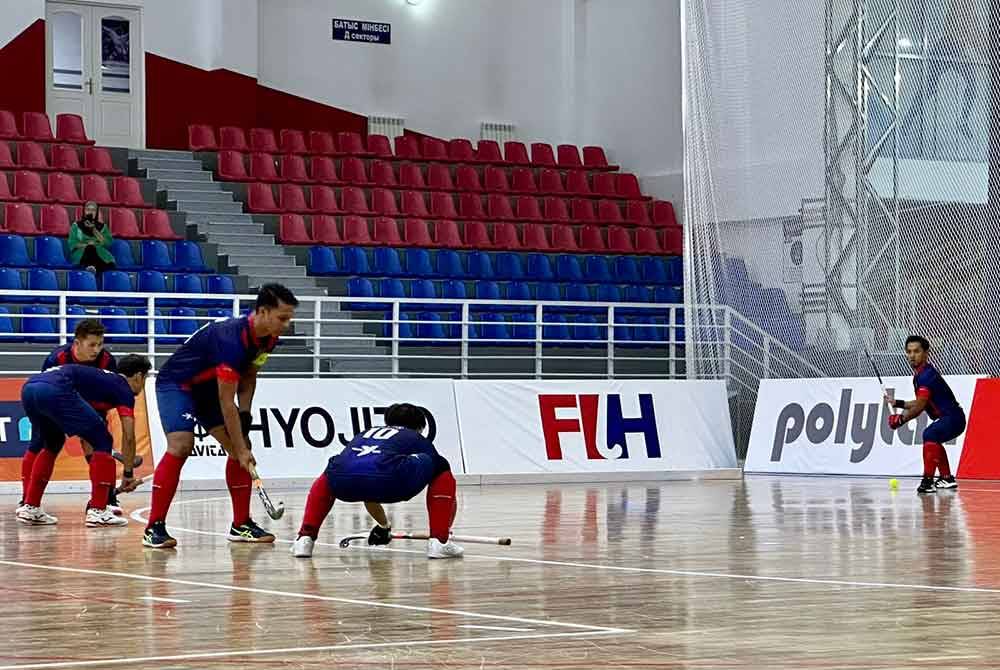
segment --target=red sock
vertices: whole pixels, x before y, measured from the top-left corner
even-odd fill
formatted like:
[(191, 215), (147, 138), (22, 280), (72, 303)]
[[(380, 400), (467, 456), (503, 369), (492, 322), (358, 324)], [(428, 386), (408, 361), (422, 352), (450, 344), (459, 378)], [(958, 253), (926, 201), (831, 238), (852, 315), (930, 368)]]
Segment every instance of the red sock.
[(167, 452), (160, 461), (156, 468), (153, 479), (151, 509), (148, 524), (152, 526), (153, 522), (164, 521), (178, 486), (181, 471), (186, 459), (175, 456)]
[(944, 478), (948, 478), (951, 477), (951, 472), (947, 454), (943, 445), (939, 443), (935, 443), (938, 451), (938, 457), (937, 466), (940, 476)]
[(239, 526), (250, 520), (250, 509), (252, 478), (249, 472), (240, 466), (239, 462), (231, 458), (227, 458), (225, 475), (231, 498), (233, 511), (233, 526)]
[(116, 477), (116, 464), (110, 453), (102, 452), (95, 452), (90, 460), (89, 470), (92, 490), (89, 508), (102, 508), (106, 507), (110, 490), (114, 486)]
[(37, 455), (33, 464), (31, 474), (31, 479), (25, 497), (25, 503), (34, 506), (39, 506), (47, 484), (52, 475), (58, 453), (43, 448)]
[(923, 466), (924, 464), (923, 475), (924, 478), (932, 478), (937, 467), (938, 453), (938, 443), (926, 441), (923, 445)]
[(448, 542), (451, 526), (457, 510), (456, 499), (456, 481), (450, 471), (445, 471), (438, 475), (428, 486), (426, 502), (429, 519), (430, 535), (443, 543)]
[(26, 451), (22, 459), (21, 468), (22, 493), (21, 497), (22, 501), (26, 499), (31, 477), (33, 465), (37, 456), (36, 452)]
[(320, 528), (333, 506), (335, 499), (330, 490), (326, 475), (321, 475), (313, 483), (308, 496), (301, 526), (298, 533), (299, 536), (309, 536), (315, 540)]

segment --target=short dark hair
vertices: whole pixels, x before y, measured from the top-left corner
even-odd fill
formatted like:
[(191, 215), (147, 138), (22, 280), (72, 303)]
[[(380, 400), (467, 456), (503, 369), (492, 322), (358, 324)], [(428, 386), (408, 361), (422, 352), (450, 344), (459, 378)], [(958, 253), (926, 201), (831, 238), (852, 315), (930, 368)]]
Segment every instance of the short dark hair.
[(90, 336), (97, 336), (104, 337), (106, 333), (106, 328), (99, 320), (93, 319), (84, 319), (79, 321), (74, 330), (74, 339), (78, 339), (82, 340)]
[(299, 301), (288, 288), (281, 284), (275, 283), (269, 283), (261, 286), (258, 292), (255, 307), (255, 311), (265, 307), (272, 308), (277, 307), (282, 303), (295, 307), (299, 305)]
[(131, 377), (137, 373), (148, 374), (152, 367), (149, 359), (142, 355), (136, 354), (128, 354), (119, 360), (117, 364), (117, 372), (127, 377)]
[(916, 343), (920, 345), (923, 351), (928, 351), (930, 347), (930, 343), (925, 337), (917, 335), (911, 335), (906, 339), (904, 347), (908, 347), (908, 345), (912, 343)]
[(396, 426), (410, 429), (419, 432), (423, 430), (426, 426), (426, 419), (422, 409), (414, 405), (407, 403), (398, 403), (390, 406), (385, 413), (385, 421), (387, 426)]

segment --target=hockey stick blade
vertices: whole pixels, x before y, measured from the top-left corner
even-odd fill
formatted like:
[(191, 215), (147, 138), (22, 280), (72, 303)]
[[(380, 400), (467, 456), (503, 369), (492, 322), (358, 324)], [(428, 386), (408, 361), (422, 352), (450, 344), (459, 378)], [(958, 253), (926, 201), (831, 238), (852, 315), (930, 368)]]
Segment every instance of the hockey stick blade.
[(261, 481), (257, 478), (255, 485), (258, 495), (267, 514), (273, 520), (278, 520), (282, 518), (285, 510), (283, 501), (279, 501), (277, 507), (273, 504), (269, 496), (263, 487)]
[[(511, 538), (505, 537), (476, 536), (470, 535), (460, 535), (452, 534), (450, 537), (451, 540), (473, 544), (488, 544), (504, 546), (510, 546), (512, 543)], [(429, 534), (420, 532), (395, 532), (391, 534), (392, 539), (409, 540), (426, 540), (430, 538)], [(342, 548), (347, 548), (354, 542), (361, 540), (367, 540), (368, 534), (363, 535), (354, 535), (348, 536), (342, 539), (338, 545)]]
[[(152, 480), (154, 474), (150, 474), (143, 477), (138, 481), (140, 486)], [(123, 492), (121, 486), (117, 486), (115, 490), (116, 494), (119, 494)]]

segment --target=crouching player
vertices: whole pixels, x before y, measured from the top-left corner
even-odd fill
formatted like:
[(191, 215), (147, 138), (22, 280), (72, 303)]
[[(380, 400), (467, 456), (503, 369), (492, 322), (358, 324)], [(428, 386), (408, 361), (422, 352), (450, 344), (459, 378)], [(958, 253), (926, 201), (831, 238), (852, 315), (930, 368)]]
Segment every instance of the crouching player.
[(295, 557), (310, 557), (320, 528), (337, 498), (345, 502), (363, 502), (377, 524), (371, 531), (368, 541), (370, 545), (388, 544), (391, 539), (389, 522), (381, 505), (409, 500), (427, 487), (426, 501), (430, 528), (427, 553), (429, 558), (458, 558), (464, 550), (448, 538), (456, 511), (456, 484), (448, 462), (421, 433), (426, 427), (426, 419), (421, 409), (411, 404), (402, 403), (390, 406), (385, 413), (385, 426), (372, 428), (354, 438), (342, 452), (330, 459), (326, 471), (312, 484), (298, 537), (291, 549)]

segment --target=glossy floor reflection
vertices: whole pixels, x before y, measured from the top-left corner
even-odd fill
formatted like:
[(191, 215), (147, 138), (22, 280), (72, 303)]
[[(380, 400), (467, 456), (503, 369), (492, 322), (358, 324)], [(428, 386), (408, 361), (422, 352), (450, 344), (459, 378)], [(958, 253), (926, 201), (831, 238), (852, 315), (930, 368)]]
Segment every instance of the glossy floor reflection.
[[(281, 492), (289, 513), (272, 528), (284, 542), (271, 546), (232, 545), (224, 539), (230, 511), (225, 493), (182, 493), (170, 514), (170, 528), (181, 544), (176, 551), (147, 551), (140, 546), (141, 523), (112, 531), (84, 528), (81, 495), (49, 496), (47, 508), (61, 518), (57, 528), (24, 528), (13, 519), (13, 497), (0, 498), (0, 587), (5, 635), (0, 640), (0, 668), (214, 667), (349, 668), (993, 668), (1000, 629), (995, 613), (1000, 607), (1000, 484), (963, 482), (961, 490), (918, 499), (908, 479), (895, 494), (884, 480), (749, 477), (743, 481), (472, 487), (460, 488), (459, 532), (513, 536), (512, 548), (467, 545), (463, 561), (428, 562), (419, 543), (397, 542), (385, 550), (338, 549), (337, 538), (369, 527), (360, 505), (337, 504), (313, 560), (295, 560), (287, 553), (304, 503), (304, 492)], [(395, 528), (425, 528), (423, 499), (390, 510)], [(148, 504), (148, 492), (131, 498), (130, 512)]]

